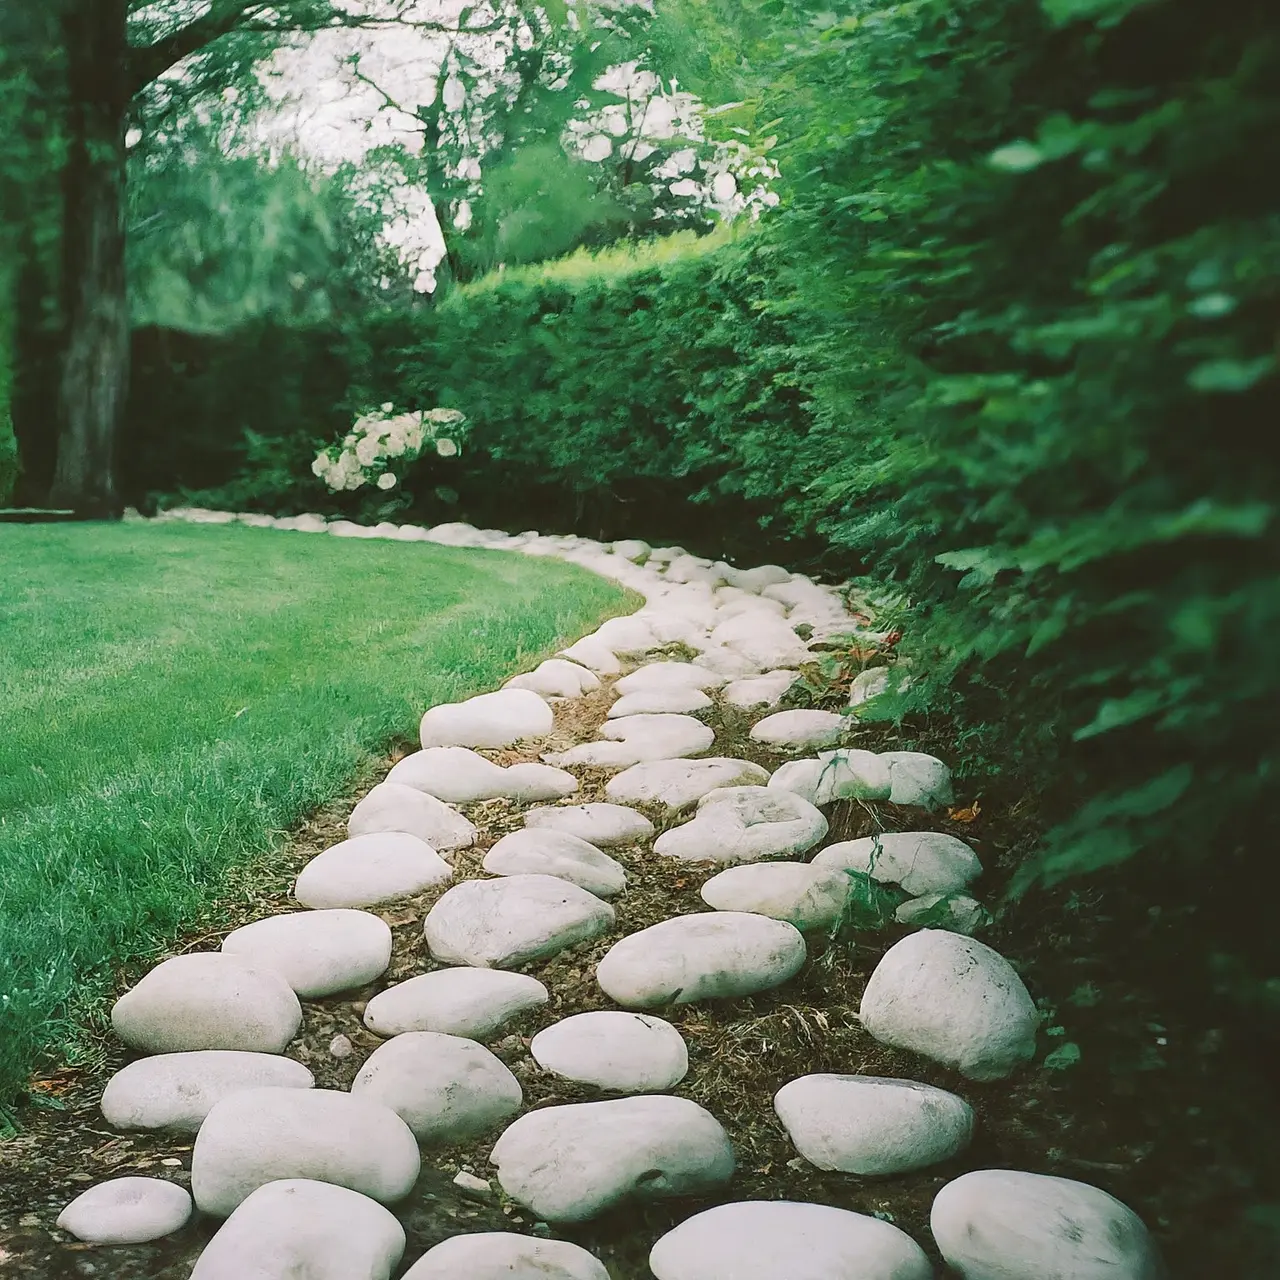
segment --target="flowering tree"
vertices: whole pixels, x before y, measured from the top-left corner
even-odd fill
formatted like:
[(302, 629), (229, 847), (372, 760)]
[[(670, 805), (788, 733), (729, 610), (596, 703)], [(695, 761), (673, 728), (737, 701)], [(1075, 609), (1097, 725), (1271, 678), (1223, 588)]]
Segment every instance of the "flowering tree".
[(332, 492), (355, 491), (367, 485), (383, 491), (394, 489), (402, 480), (405, 469), (424, 455), (432, 453), (443, 458), (456, 457), (460, 451), (459, 437), (466, 418), (460, 411), (442, 408), (396, 414), (392, 403), (385, 403), (378, 409), (362, 415), (341, 442), (320, 452), (312, 463), (312, 471)]

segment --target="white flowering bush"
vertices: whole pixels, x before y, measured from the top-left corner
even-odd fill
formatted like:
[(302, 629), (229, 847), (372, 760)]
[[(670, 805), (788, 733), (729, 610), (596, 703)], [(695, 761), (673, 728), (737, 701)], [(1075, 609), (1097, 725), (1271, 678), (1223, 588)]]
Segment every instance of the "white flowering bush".
[(418, 412), (395, 413), (393, 403), (386, 403), (376, 410), (363, 414), (340, 443), (319, 452), (312, 465), (312, 471), (332, 492), (353, 491), (369, 486), (385, 492), (399, 485), (407, 466), (428, 453), (447, 458), (458, 456), (465, 415), (456, 410), (439, 408)]

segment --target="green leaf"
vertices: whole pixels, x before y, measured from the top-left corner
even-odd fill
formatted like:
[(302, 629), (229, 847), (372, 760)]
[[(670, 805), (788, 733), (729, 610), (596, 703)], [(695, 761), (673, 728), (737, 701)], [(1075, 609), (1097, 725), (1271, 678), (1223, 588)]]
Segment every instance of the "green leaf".
[(991, 167), (1013, 173), (1025, 173), (1036, 169), (1046, 158), (1042, 150), (1028, 140), (1020, 140), (999, 148), (988, 156), (988, 162)]
[(1047, 1055), (1043, 1061), (1042, 1065), (1045, 1069), (1054, 1070), (1065, 1070), (1075, 1065), (1081, 1060), (1082, 1054), (1079, 1045), (1071, 1041), (1064, 1043)]
[(1276, 369), (1275, 357), (1266, 356), (1251, 360), (1219, 359), (1204, 362), (1195, 367), (1187, 377), (1188, 384), (1195, 390), (1202, 392), (1240, 393), (1250, 389)]

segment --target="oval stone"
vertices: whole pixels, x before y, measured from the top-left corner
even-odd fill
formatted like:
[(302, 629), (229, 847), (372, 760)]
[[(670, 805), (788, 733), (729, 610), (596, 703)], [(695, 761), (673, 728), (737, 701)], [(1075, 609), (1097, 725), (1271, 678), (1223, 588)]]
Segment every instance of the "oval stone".
[(554, 715), (549, 705), (535, 691), (520, 689), (505, 689), (481, 695), (459, 703), (436, 706), (426, 712), (420, 724), (420, 744), (425, 748), (437, 746), (459, 746), (473, 748), (500, 748), (510, 746), (521, 740), (544, 737), (554, 728)]
[(164, 1180), (141, 1177), (121, 1177), (91, 1187), (67, 1205), (57, 1219), (57, 1226), (82, 1241), (98, 1244), (138, 1244), (158, 1239), (182, 1228), (193, 1213), (191, 1198), (184, 1188)]
[(580, 805), (532, 809), (525, 817), (525, 828), (553, 830), (574, 836), (598, 847), (609, 847), (647, 840), (655, 834), (654, 825), (647, 817), (628, 807), (609, 803), (589, 803)]
[(483, 864), (484, 870), (494, 875), (541, 874), (563, 879), (599, 897), (614, 897), (626, 888), (626, 873), (621, 865), (586, 841), (562, 832), (526, 828), (511, 833), (498, 840), (486, 855)]
[(531, 1042), (530, 1053), (541, 1068), (567, 1079), (623, 1093), (661, 1092), (673, 1088), (688, 1072), (688, 1052), (683, 1038), (671, 1024), (657, 1017), (629, 1012), (595, 1011), (571, 1016), (538, 1033)]
[(572, 1243), (501, 1232), (455, 1235), (432, 1248), (404, 1275), (403, 1280), (610, 1280), (609, 1272), (592, 1254)]
[(369, 1000), (364, 1013), (364, 1024), (378, 1035), (388, 1037), (415, 1031), (433, 1031), (484, 1042), (513, 1019), (548, 1002), (549, 994), (545, 986), (532, 976), (462, 966), (422, 974), (390, 988)]
[(293, 896), (305, 906), (313, 909), (373, 907), (417, 895), (452, 878), (452, 868), (426, 842), (415, 836), (399, 832), (383, 832), (353, 838), (331, 847), (312, 859), (299, 874)]
[(771, 862), (730, 867), (709, 879), (700, 890), (703, 901), (717, 911), (747, 912), (785, 921), (803, 931), (830, 929), (841, 919), (849, 895), (850, 881), (846, 873), (801, 863)]

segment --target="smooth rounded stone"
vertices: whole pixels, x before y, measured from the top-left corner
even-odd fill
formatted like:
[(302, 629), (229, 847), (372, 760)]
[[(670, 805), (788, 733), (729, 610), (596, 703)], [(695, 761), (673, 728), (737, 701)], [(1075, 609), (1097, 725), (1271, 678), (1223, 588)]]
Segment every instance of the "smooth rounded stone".
[(1095, 1186), (1068, 1179), (1009, 1170), (979, 1170), (964, 1175), (945, 1185), (937, 1194), (931, 1212), (931, 1231), (946, 1262), (965, 1280), (1155, 1280), (1164, 1274), (1154, 1245), (1143, 1222), (1130, 1208)]
[(686, 757), (709, 749), (714, 743), (714, 730), (690, 716), (680, 715), (642, 714), (606, 722), (599, 731), (605, 741), (582, 744), (560, 754), (547, 757), (548, 762), (557, 765), (579, 765), (624, 769), (640, 763)]
[(606, 795), (610, 801), (625, 804), (659, 804), (678, 812), (696, 804), (701, 798), (713, 790), (744, 785), (765, 785), (770, 775), (761, 766), (742, 760), (718, 757), (698, 760), (665, 760), (643, 763), (632, 767), (610, 780), (606, 786)]
[(827, 834), (828, 822), (818, 809), (793, 793), (762, 787), (718, 788), (700, 799), (694, 820), (660, 835), (653, 848), (656, 853), (689, 861), (752, 862), (766, 858), (801, 854), (814, 846)]
[(714, 876), (703, 885), (700, 896), (714, 910), (752, 913), (787, 922), (803, 932), (831, 929), (841, 919), (849, 895), (850, 881), (845, 873), (792, 862), (772, 862), (731, 867)]
[(598, 847), (625, 845), (650, 839), (656, 831), (653, 823), (643, 815), (628, 807), (609, 803), (590, 803), (574, 806), (533, 809), (524, 816), (526, 829), (553, 830), (575, 836)]
[(996, 951), (975, 940), (943, 930), (924, 929), (901, 940), (887, 951), (873, 972), (862, 997), (859, 1015), (864, 1029), (878, 1041), (898, 1048), (909, 1049), (953, 1068), (974, 1081), (1001, 1079), (1034, 1056), (1039, 1019), (1034, 1003), (1014, 968)]
[(502, 1232), (455, 1235), (431, 1249), (404, 1275), (403, 1280), (610, 1280), (609, 1271), (591, 1254), (573, 1243)]
[(408, 1125), (419, 1142), (446, 1144), (475, 1136), (503, 1122), (518, 1111), (523, 1101), (522, 1089), (512, 1072), (489, 1050), (469, 1039), (428, 1030), (400, 1034), (373, 1051), (351, 1086), (351, 1095), (376, 1102), (391, 1109)]
[(285, 1277), (303, 1277), (307, 1280), (388, 1280), (404, 1254), (405, 1232), (393, 1214), (372, 1199), (344, 1187), (307, 1179), (282, 1179), (256, 1189), (233, 1212), (205, 1248), (191, 1274), (191, 1280), (281, 1280)]
[(728, 1182), (734, 1171), (734, 1153), (724, 1129), (710, 1113), (686, 1098), (652, 1095), (589, 1103), (548, 1107), (521, 1116), (501, 1136), (490, 1155), (505, 1194), (549, 1222), (583, 1222), (624, 1201), (657, 1199), (695, 1194)]
[(529, 1049), (538, 1066), (561, 1077), (616, 1092), (633, 1093), (663, 1092), (674, 1087), (688, 1072), (688, 1055), (684, 1039), (670, 1023), (653, 1016), (628, 1012), (598, 1011), (572, 1015), (535, 1035)]
[(607, 714), (607, 719), (618, 719), (641, 714), (687, 714), (711, 709), (713, 703), (706, 693), (694, 688), (682, 689), (642, 690), (622, 697), (611, 706)]
[[(646, 609), (637, 617), (642, 617), (650, 629), (662, 644), (680, 643), (699, 650), (707, 644), (710, 617), (706, 623), (695, 619), (682, 612), (669, 612), (659, 609)], [(706, 613), (711, 614), (714, 610), (708, 609)]]
[(412, 787), (449, 804), (468, 804), (502, 795), (505, 787), (506, 770), (469, 748), (461, 747), (431, 747), (410, 754), (396, 764), (387, 776), (387, 783)]
[(883, 752), (881, 758), (889, 765), (891, 782), (890, 802), (901, 805), (912, 805), (935, 809), (951, 803), (954, 798), (950, 769), (941, 761), (929, 755), (912, 752)]
[(635, 563), (643, 563), (650, 556), (652, 549), (647, 542), (636, 539), (626, 539), (612, 543), (610, 549), (613, 554)]
[(224, 1218), (257, 1188), (282, 1179), (311, 1179), (343, 1186), (386, 1204), (406, 1197), (417, 1179), (421, 1162), (416, 1140), (402, 1119), (387, 1107), (372, 1100), (333, 1090), (261, 1088), (232, 1094), (213, 1106), (200, 1129), (193, 1149), (191, 1171), (192, 1193), (200, 1211)]
[(600, 676), (621, 674), (623, 667), (618, 658), (608, 646), (594, 637), (589, 636), (582, 639), (560, 652), (559, 656), (569, 659), (591, 670)]
[[(743, 614), (764, 611), (772, 612), (780, 618), (785, 618), (787, 613), (786, 607), (777, 602), (765, 599), (747, 592), (743, 592), (734, 598), (722, 598), (717, 613), (717, 622), (723, 622)], [(721, 592), (738, 591), (736, 587), (721, 588)]]
[(481, 539), (480, 531), (473, 526), (463, 522), (447, 522), (429, 529), (428, 536), (431, 541), (440, 545), (467, 546), (478, 545)]
[(331, 847), (312, 859), (298, 875), (293, 894), (297, 901), (312, 909), (371, 907), (415, 896), (452, 879), (453, 869), (423, 840), (403, 832), (383, 832), (353, 838)]
[(713, 645), (723, 645), (735, 650), (755, 664), (758, 670), (770, 670), (796, 667), (809, 660), (811, 656), (806, 645), (783, 619), (767, 608), (758, 608), (723, 621), (712, 631), (710, 639)]
[(794, 684), (796, 677), (793, 671), (773, 671), (736, 680), (727, 685), (723, 690), (722, 696), (727, 703), (737, 708), (747, 710), (759, 707), (772, 707), (777, 705)]
[(269, 1087), (309, 1089), (315, 1085), (312, 1073), (300, 1063), (274, 1054), (216, 1050), (159, 1054), (132, 1062), (116, 1073), (106, 1085), (101, 1102), (103, 1117), (115, 1128), (127, 1130), (167, 1130), (185, 1133), (196, 1133), (210, 1109), (225, 1096), (248, 1088)]
[(523, 689), (532, 691), (545, 699), (556, 698), (576, 698), (600, 689), (600, 681), (597, 675), (587, 668), (569, 660), (553, 658), (543, 662), (534, 671), (516, 676), (506, 682), (503, 687), (507, 689)]
[(391, 928), (378, 916), (354, 909), (329, 909), (274, 916), (236, 929), (223, 940), (222, 951), (255, 968), (272, 970), (280, 974), (300, 997), (318, 998), (364, 986), (380, 977), (390, 963), (392, 940)]
[(958, 838), (939, 832), (885, 832), (875, 836), (830, 845), (815, 856), (814, 865), (864, 874), (881, 883), (900, 885), (911, 896), (952, 893), (963, 889), (982, 872), (982, 866), (973, 850)]
[(347, 822), (348, 832), (351, 837), (388, 832), (401, 832), (416, 836), (441, 854), (469, 847), (475, 843), (479, 831), (464, 816), (442, 801), (414, 787), (388, 782), (375, 786), (356, 806)]
[(949, 894), (935, 893), (913, 898), (901, 904), (895, 912), (895, 921), (905, 925), (919, 924), (970, 936), (989, 922), (989, 915), (979, 902), (966, 894), (954, 893)]
[(698, 664), (674, 661), (660, 661), (647, 664), (617, 682), (614, 687), (619, 694), (626, 696), (643, 693), (670, 692), (692, 690), (706, 691), (720, 687), (726, 681), (714, 672)]
[(888, 666), (879, 666), (866, 669), (854, 678), (850, 685), (849, 706), (858, 706), (880, 695), (888, 690), (890, 674)]
[(554, 728), (554, 715), (549, 705), (538, 694), (526, 689), (504, 689), (496, 692), (480, 695), (459, 703), (438, 705), (427, 711), (420, 722), (421, 747), (458, 746), (473, 748), (503, 748), (522, 740), (544, 737)]
[(281, 1054), (301, 1025), (302, 1013), (298, 998), (284, 978), (272, 970), (251, 967), (234, 957), (220, 953), (198, 953), (174, 957), (161, 963), (115, 1003), (111, 1013), (112, 1029), (125, 1044), (139, 1052), (155, 1054), (214, 1049)]
[(768, 784), (771, 788), (790, 792), (815, 805), (824, 805), (839, 799), (888, 799), (890, 792), (889, 769), (880, 756), (867, 751), (850, 749), (821, 753), (815, 758), (786, 762), (774, 772)]
[(685, 553), (672, 561), (667, 569), (666, 575), (669, 581), (680, 583), (701, 583), (712, 586), (722, 585), (726, 580), (721, 570), (704, 558)]
[(518, 803), (530, 803), (562, 799), (575, 794), (579, 789), (578, 780), (570, 773), (543, 763), (527, 762), (509, 766), (503, 770), (505, 777), (504, 796)]
[(158, 1239), (182, 1228), (193, 1213), (191, 1198), (184, 1188), (164, 1180), (142, 1177), (120, 1177), (89, 1188), (64, 1208), (56, 1222), (57, 1227), (84, 1242), (100, 1244), (137, 1244)]
[(790, 710), (776, 713), (765, 718), (754, 725), (750, 732), (751, 740), (771, 746), (795, 750), (813, 749), (832, 746), (840, 740), (849, 728), (849, 721), (844, 716), (818, 710)]
[(597, 966), (597, 981), (606, 994), (625, 1008), (646, 1008), (745, 995), (779, 985), (797, 974), (808, 954), (802, 934), (792, 925), (760, 915), (735, 912), (713, 912), (674, 917), (624, 938), (613, 946)]
[(774, 1110), (800, 1154), (819, 1169), (870, 1176), (896, 1174), (919, 1169), (954, 1157), (970, 1144), (974, 1122), (973, 1110), (962, 1098), (940, 1089), (911, 1081), (857, 1075), (813, 1074), (789, 1082), (775, 1095)]
[(693, 661), (694, 665), (701, 666), (714, 673), (727, 682), (756, 676), (761, 673), (761, 666), (728, 646), (708, 644)]
[(593, 634), (594, 639), (605, 646), (616, 655), (637, 657), (645, 654), (663, 643), (643, 619), (632, 617), (616, 617), (606, 621)]
[(820, 1204), (779, 1201), (744, 1201), (724, 1205), (696, 1214), (659, 1239), (651, 1251), (648, 1264), (656, 1280), (799, 1280), (932, 1280), (933, 1270), (923, 1250), (900, 1229), (876, 1218)]
[(439, 970), (413, 977), (375, 996), (365, 1007), (364, 1025), (380, 1036), (389, 1037), (417, 1031), (431, 1031), (485, 1042), (512, 1020), (547, 1003), (550, 996), (545, 986), (535, 978), (525, 975), (465, 966)]
[(768, 564), (745, 570), (737, 569), (728, 577), (732, 585), (754, 594), (759, 594), (772, 586), (789, 582), (793, 575), (781, 566)]
[(612, 908), (591, 893), (567, 881), (546, 875), (522, 874), (489, 881), (467, 881), (448, 890), (428, 914), (423, 930), (432, 956), (438, 961), (484, 968), (514, 968), (534, 960), (543, 959), (611, 930), (616, 916)]
[(599, 897), (614, 897), (626, 888), (626, 873), (621, 865), (586, 841), (562, 832), (526, 828), (501, 837), (486, 856), (482, 867), (492, 875), (505, 876), (524, 874), (550, 875), (568, 881)]

